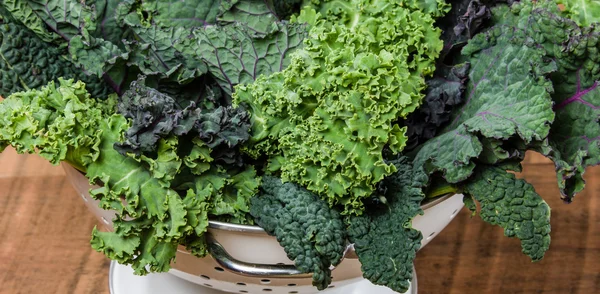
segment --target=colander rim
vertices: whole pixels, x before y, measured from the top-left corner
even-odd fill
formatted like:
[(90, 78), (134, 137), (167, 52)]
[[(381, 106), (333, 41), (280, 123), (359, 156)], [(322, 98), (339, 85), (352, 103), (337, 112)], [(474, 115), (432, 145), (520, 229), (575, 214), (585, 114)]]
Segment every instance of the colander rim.
[[(219, 221), (209, 220), (209, 229), (224, 231), (244, 233), (255, 234), (267, 234), (265, 230), (259, 226), (253, 225), (248, 225), (236, 224), (224, 222)], [(422, 210), (424, 210), (434, 206), (446, 200), (454, 195), (453, 193), (449, 193), (435, 198), (423, 200), (425, 201), (420, 206)]]

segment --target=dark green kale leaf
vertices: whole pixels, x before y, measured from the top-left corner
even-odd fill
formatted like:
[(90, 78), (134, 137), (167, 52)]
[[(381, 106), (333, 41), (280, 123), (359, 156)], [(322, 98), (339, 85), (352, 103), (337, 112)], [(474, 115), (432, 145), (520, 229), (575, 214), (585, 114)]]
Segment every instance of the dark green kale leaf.
[(522, 251), (534, 261), (538, 261), (542, 259), (550, 244), (550, 208), (547, 204), (535, 191), (532, 185), (523, 180), (515, 178), (514, 174), (506, 172), (500, 168), (484, 165), (477, 170), (476, 175), (467, 182), (464, 187), (464, 192), (473, 198), (466, 198), (470, 208), (474, 210), (473, 199), (480, 203), (481, 207), (480, 215), (483, 220), (491, 224), (501, 226), (504, 230), (504, 234), (509, 237), (516, 237), (521, 240)]
[(145, 80), (141, 79), (132, 83), (130, 89), (124, 93), (119, 102), (118, 107), (119, 112), (132, 121), (132, 126), (126, 132), (124, 142), (114, 145), (122, 153), (132, 152), (138, 154), (156, 151), (158, 140), (173, 135), (178, 136), (189, 135), (200, 138), (210, 149), (223, 149), (230, 150), (248, 140), (250, 124), (248, 115), (245, 109), (228, 106), (215, 105), (216, 98), (212, 97), (214, 89), (207, 86), (205, 90), (209, 99), (205, 105), (201, 99), (195, 102), (190, 100), (185, 104), (180, 103), (174, 98), (145, 85)]
[(411, 220), (417, 215), (423, 212), (419, 205), (424, 197), (422, 190), (423, 185), (427, 182), (427, 175), (419, 170), (413, 169), (408, 159), (403, 157), (390, 162), (395, 165), (398, 171), (385, 179), (378, 185), (377, 194), (384, 197), (387, 203), (369, 208), (362, 216), (350, 216), (346, 218), (349, 240), (354, 243), (354, 247), (362, 266), (363, 276), (374, 284), (386, 286), (397, 292), (403, 293), (407, 291), (413, 276), (413, 261), (421, 244), (422, 235), (419, 231), (411, 227)]
[(273, 4), (273, 8), (275, 12), (280, 19), (286, 19), (293, 14), (299, 12), (303, 0), (272, 0)]
[(330, 208), (327, 203), (311, 192), (293, 183), (282, 183), (280, 179), (270, 176), (264, 176), (259, 195), (251, 199), (250, 213), (255, 219), (256, 223), (266, 230), (270, 235), (274, 235), (299, 270), (306, 273), (313, 273), (313, 285), (323, 291), (331, 282), (331, 275), (330, 266), (335, 266), (343, 259), (346, 241), (345, 227), (339, 211)]
[(74, 66), (67, 60), (65, 51), (52, 44), (47, 43), (31, 32), (24, 26), (14, 20), (4, 9), (0, 9), (0, 95), (6, 97), (14, 92), (38, 88), (61, 77), (66, 79), (73, 78), (84, 81), (88, 90), (96, 97), (105, 98), (111, 91), (108, 85), (104, 83), (102, 79), (95, 76), (89, 76)]
[[(449, 1), (452, 5), (450, 12), (436, 22), (436, 25), (442, 29), (442, 34), (441, 38), (444, 42), (444, 48), (440, 55), (440, 60), (443, 64), (447, 56), (453, 57), (457, 55), (460, 56), (460, 49), (465, 46), (470, 39), (487, 25), (492, 16), (489, 4), (478, 0), (455, 0)], [(452, 59), (446, 62), (452, 63)]]
[(406, 150), (411, 150), (423, 143), (427, 140), (435, 137), (439, 129), (443, 127), (450, 119), (454, 108), (460, 105), (464, 102), (464, 95), (470, 67), (469, 62), (452, 66), (439, 65), (437, 69), (434, 77), (426, 81), (427, 85), (426, 95), (421, 106), (416, 111), (409, 115), (403, 123), (408, 127), (406, 134), (409, 138), (407, 143)]

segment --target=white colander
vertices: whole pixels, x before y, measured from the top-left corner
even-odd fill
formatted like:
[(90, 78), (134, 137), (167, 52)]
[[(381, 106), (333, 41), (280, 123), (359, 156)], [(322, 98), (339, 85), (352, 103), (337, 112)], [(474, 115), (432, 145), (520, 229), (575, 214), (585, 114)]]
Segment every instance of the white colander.
[[(181, 246), (178, 249), (175, 260), (169, 273), (196, 284), (232, 293), (255, 293), (313, 294), (318, 292), (312, 284), (311, 274), (305, 274), (298, 271), (274, 237), (270, 236), (260, 227), (210, 221), (207, 238), (210, 256), (199, 258), (192, 255)], [(463, 206), (462, 195), (456, 194), (439, 198), (422, 205), (425, 214), (413, 219), (413, 227), (421, 231), (424, 237), (421, 248), (431, 241), (441, 230), (445, 228)], [(101, 209), (98, 201), (90, 197), (89, 191), (92, 187), (85, 176), (70, 166), (63, 164), (67, 177), (88, 207), (102, 222), (108, 230), (112, 230), (112, 220), (116, 212)], [(333, 281), (330, 287), (338, 287), (350, 284), (361, 280), (362, 275), (360, 263), (354, 253), (353, 246), (349, 245), (342, 261), (332, 272)]]

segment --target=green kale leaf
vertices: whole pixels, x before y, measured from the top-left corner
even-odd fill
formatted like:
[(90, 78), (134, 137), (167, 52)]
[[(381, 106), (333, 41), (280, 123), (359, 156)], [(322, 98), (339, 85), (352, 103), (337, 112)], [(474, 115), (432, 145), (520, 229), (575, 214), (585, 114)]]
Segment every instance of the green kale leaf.
[[(485, 156), (485, 162), (494, 163), (509, 159), (520, 153), (504, 146), (504, 142), (509, 141), (514, 145), (527, 146), (543, 140), (548, 136), (551, 124), (554, 120), (551, 97), (552, 85), (545, 77), (556, 69), (556, 64), (547, 58), (545, 50), (530, 43), (526, 33), (516, 27), (519, 22), (509, 22), (503, 25), (497, 25), (485, 32), (476, 35), (462, 51), (465, 58), (471, 65), (464, 106), (453, 110), (451, 122), (443, 129), (439, 135), (423, 144), (416, 155), (414, 162), (414, 167), (425, 167), (428, 173), (439, 171), (449, 183), (457, 183), (465, 180), (473, 173), (478, 157)], [(525, 21), (528, 16), (523, 16), (519, 21)]]
[(578, 25), (583, 26), (588, 26), (594, 23), (600, 22), (600, 2), (596, 0), (557, 0), (558, 6), (561, 10), (562, 14), (571, 19), (575, 21)]
[(363, 276), (374, 284), (386, 286), (397, 292), (403, 293), (407, 291), (413, 276), (413, 261), (421, 244), (422, 236), (419, 231), (411, 227), (411, 221), (416, 215), (424, 213), (419, 205), (424, 198), (422, 188), (427, 180), (425, 173), (413, 169), (408, 158), (402, 157), (391, 162), (398, 171), (384, 179), (378, 186), (377, 194), (384, 197), (387, 203), (372, 207), (360, 216), (350, 216), (346, 218), (348, 229), (349, 240), (354, 243), (354, 247), (362, 266)]
[[(464, 185), (464, 192), (481, 205), (480, 215), (483, 220), (491, 224), (501, 226), (504, 230), (504, 234), (509, 237), (516, 237), (521, 240), (522, 251), (534, 261), (538, 261), (542, 259), (550, 244), (550, 208), (544, 200), (538, 195), (530, 184), (499, 168), (488, 166), (481, 166), (475, 176)], [(471, 208), (475, 208), (474, 204), (470, 204)]]
[(98, 97), (106, 97), (111, 91), (110, 87), (100, 78), (96, 76), (90, 76), (78, 69), (68, 61), (67, 52), (52, 44), (46, 43), (32, 32), (8, 15), (6, 11), (0, 7), (0, 95), (5, 97), (17, 91), (33, 89), (40, 87), (51, 81), (56, 81), (60, 78), (75, 78), (85, 81), (88, 90)]
[[(99, 200), (102, 208), (117, 211), (113, 232), (101, 232), (94, 230), (91, 243), (93, 248), (122, 263), (131, 264), (136, 274), (144, 274), (150, 271), (168, 271), (179, 244), (192, 248), (194, 253), (202, 256), (207, 253), (203, 248), (203, 239), (211, 214), (229, 222), (252, 223), (247, 214), (249, 210), (249, 198), (257, 193), (259, 180), (252, 166), (228, 168), (217, 164), (210, 164), (206, 169), (199, 166), (212, 161), (209, 148), (198, 138), (194, 143), (199, 149), (189, 148), (187, 138), (171, 136), (159, 140), (155, 156), (123, 156), (113, 148), (114, 144), (121, 141), (130, 125), (125, 117), (116, 113), (116, 95), (110, 95), (107, 100), (101, 101), (91, 98), (83, 83), (59, 79), (60, 86), (52, 82), (38, 90), (30, 90), (13, 94), (0, 103), (0, 147), (11, 145), (19, 152), (37, 153), (55, 164), (64, 160), (85, 173), (91, 184), (102, 185), (90, 191), (91, 196)], [(191, 169), (199, 174), (191, 186), (182, 185)]]
[(271, 235), (274, 235), (299, 270), (306, 273), (313, 273), (313, 285), (320, 290), (325, 289), (331, 282), (331, 275), (330, 266), (335, 266), (342, 260), (346, 246), (346, 235), (344, 223), (339, 212), (334, 209), (330, 209), (327, 203), (314, 194), (301, 187), (292, 183), (283, 183), (280, 179), (270, 176), (264, 176), (259, 195), (251, 199), (251, 207), (250, 212), (260, 226)]
[(600, 28), (596, 25), (581, 27), (574, 22), (562, 16), (554, 1), (532, 1), (528, 0), (514, 5), (509, 9), (500, 7), (495, 13), (494, 21), (500, 26), (506, 23), (514, 24), (515, 28), (526, 33), (529, 43), (543, 49), (547, 58), (555, 61), (557, 70), (550, 75), (554, 90), (552, 96), (556, 117), (549, 134), (549, 145), (551, 149), (548, 156), (555, 162), (559, 187), (564, 200), (570, 202), (575, 194), (581, 191), (584, 186), (583, 174), (587, 166), (599, 165), (600, 161), (600, 124), (598, 120), (600, 103), (600, 72), (599, 68), (600, 58), (598, 51), (600, 47)]
[[(382, 152), (386, 145), (394, 152), (402, 151), (406, 143), (405, 129), (394, 122), (400, 117), (405, 117), (419, 106), (423, 96), (420, 92), (426, 88), (424, 77), (434, 72), (434, 62), (443, 46), (439, 39), (440, 31), (433, 26), (434, 18), (421, 10), (421, 3), (386, 1), (371, 2), (362, 0), (344, 1), (312, 1), (313, 6), (307, 6), (291, 21), (309, 24), (310, 29), (303, 48), (292, 53), (290, 65), (280, 72), (260, 77), (252, 84), (236, 86), (233, 103), (248, 105), (252, 118), (252, 137), (245, 151), (253, 156), (268, 155), (270, 171), (280, 173), (283, 180), (295, 182), (320, 195), (331, 205), (345, 205), (344, 214), (360, 214), (363, 209), (362, 199), (371, 196), (376, 183), (395, 171), (395, 167), (384, 162)], [(446, 6), (437, 2), (435, 8)]]

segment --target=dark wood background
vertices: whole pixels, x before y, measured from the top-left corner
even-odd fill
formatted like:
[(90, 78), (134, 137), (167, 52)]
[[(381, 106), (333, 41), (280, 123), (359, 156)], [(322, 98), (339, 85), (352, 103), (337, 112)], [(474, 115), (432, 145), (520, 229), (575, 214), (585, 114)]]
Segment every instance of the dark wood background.
[[(450, 225), (419, 253), (416, 262), (420, 293), (600, 293), (600, 222), (598, 196), (600, 192), (600, 168), (590, 168), (586, 174), (587, 188), (569, 206), (560, 201), (553, 167), (548, 160), (530, 153), (527, 158), (524, 172), (520, 175), (532, 183), (552, 208), (552, 243), (549, 251), (541, 262), (533, 263), (521, 253), (519, 241), (504, 237), (502, 229), (489, 226), (476, 217), (471, 218), (465, 208)], [(23, 293), (108, 293), (108, 261), (102, 254), (94, 252), (89, 246), (90, 232), (96, 221), (67, 181), (61, 168), (51, 165), (35, 155), (18, 155), (10, 148), (0, 155), (0, 293), (14, 294)]]

